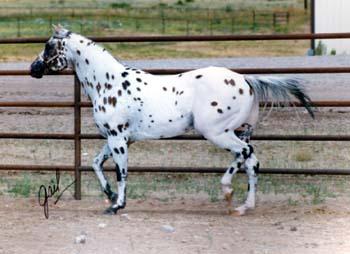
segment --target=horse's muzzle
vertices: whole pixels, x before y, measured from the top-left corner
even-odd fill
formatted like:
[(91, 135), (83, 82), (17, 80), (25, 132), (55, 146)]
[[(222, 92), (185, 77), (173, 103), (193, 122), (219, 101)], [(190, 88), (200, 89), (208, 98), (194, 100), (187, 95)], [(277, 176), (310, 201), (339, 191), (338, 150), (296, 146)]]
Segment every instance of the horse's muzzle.
[(47, 66), (43, 60), (39, 59), (37, 59), (31, 64), (30, 69), (30, 75), (35, 78), (42, 78), (47, 68)]

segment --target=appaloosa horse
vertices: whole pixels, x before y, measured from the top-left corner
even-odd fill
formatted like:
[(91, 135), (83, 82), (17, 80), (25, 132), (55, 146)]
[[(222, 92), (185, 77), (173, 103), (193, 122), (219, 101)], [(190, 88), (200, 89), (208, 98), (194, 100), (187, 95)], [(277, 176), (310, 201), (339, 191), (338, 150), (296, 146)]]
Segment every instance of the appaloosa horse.
[[(243, 215), (247, 209), (255, 208), (255, 194), (259, 164), (252, 147), (248, 142), (250, 134), (258, 119), (258, 100), (265, 100), (269, 97), (276, 100), (289, 100), (293, 97), (299, 100), (312, 117), (311, 101), (298, 80), (290, 78), (272, 77), (257, 77), (241, 75), (225, 68), (215, 67), (203, 68), (176, 75), (168, 75), (164, 76), (152, 75), (141, 70), (124, 66), (102, 47), (97, 45), (93, 41), (58, 26), (54, 29), (54, 34), (45, 45), (45, 49), (31, 65), (31, 75), (39, 79), (48, 71), (60, 71), (67, 68), (74, 70), (85, 92), (93, 104), (94, 120), (101, 134), (106, 138), (107, 142), (94, 160), (93, 167), (104, 191), (112, 203), (105, 213), (114, 214), (126, 205), (126, 190), (128, 146), (128, 142), (150, 139), (156, 139), (177, 136), (193, 128), (214, 144), (231, 152), (236, 157), (221, 179), (222, 189), (228, 202), (231, 203), (232, 195), (231, 181), (233, 176), (240, 168), (244, 168), (248, 176), (248, 194), (245, 203), (241, 206), (235, 209), (234, 214)], [(115, 161), (118, 187), (118, 194), (113, 192), (103, 173), (103, 164), (111, 155)], [(235, 130), (244, 128), (239, 133)]]

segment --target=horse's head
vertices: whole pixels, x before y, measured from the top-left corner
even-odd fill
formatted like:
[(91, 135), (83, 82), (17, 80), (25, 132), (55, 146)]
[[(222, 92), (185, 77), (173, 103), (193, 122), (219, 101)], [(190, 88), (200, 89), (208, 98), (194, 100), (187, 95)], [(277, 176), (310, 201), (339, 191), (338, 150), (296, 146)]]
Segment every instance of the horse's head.
[(67, 49), (65, 48), (66, 44), (66, 40), (70, 37), (71, 32), (58, 25), (59, 26), (54, 26), (54, 33), (52, 37), (45, 43), (45, 48), (39, 55), (31, 65), (30, 68), (30, 76), (37, 78), (42, 78), (43, 75), (50, 71), (56, 72), (61, 71), (69, 67), (69, 63), (67, 55)]

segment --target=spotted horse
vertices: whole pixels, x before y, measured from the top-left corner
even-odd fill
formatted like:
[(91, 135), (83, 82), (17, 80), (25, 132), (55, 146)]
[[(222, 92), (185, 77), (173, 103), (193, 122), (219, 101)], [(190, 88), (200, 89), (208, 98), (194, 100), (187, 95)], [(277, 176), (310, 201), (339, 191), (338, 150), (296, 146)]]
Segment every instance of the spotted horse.
[[(45, 48), (30, 66), (31, 77), (39, 78), (51, 71), (61, 71), (67, 68), (74, 70), (85, 92), (93, 104), (93, 114), (96, 125), (100, 132), (108, 141), (93, 161), (93, 168), (107, 197), (111, 202), (110, 207), (105, 210), (105, 214), (115, 214), (126, 205), (126, 191), (128, 151), (128, 143), (134, 141), (172, 137), (182, 134), (192, 128), (219, 147), (228, 150), (233, 154), (234, 160), (221, 179), (222, 189), (233, 214), (242, 215), (248, 210), (255, 208), (255, 195), (259, 165), (252, 146), (248, 142), (252, 130), (258, 121), (258, 102), (269, 99), (289, 101), (296, 97), (313, 118), (310, 99), (297, 79), (263, 76), (259, 77), (242, 75), (225, 68), (215, 67), (203, 68), (175, 75), (153, 75), (138, 69), (127, 67), (114, 58), (107, 50), (85, 37), (71, 32), (60, 26), (55, 26), (53, 36), (45, 43)], [(232, 203), (233, 190), (231, 180), (240, 168), (245, 169), (248, 176), (248, 194), (244, 204), (234, 209)], [(103, 172), (103, 164), (111, 155), (116, 165), (117, 185), (117, 194), (113, 192)]]

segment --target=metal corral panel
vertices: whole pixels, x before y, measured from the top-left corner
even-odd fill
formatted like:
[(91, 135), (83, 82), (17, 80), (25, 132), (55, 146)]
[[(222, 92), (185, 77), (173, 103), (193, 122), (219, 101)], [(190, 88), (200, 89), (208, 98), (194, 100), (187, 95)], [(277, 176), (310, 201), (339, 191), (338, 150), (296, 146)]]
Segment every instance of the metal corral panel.
[[(350, 32), (350, 0), (315, 0), (315, 33), (323, 33), (330, 32), (334, 33), (341, 32)], [(350, 39), (339, 39), (337, 40), (322, 40), (322, 42), (326, 47), (327, 54), (331, 54), (330, 53), (332, 49), (336, 50), (336, 55), (343, 54), (350, 54)], [(316, 40), (315, 47), (319, 44), (319, 40)]]

